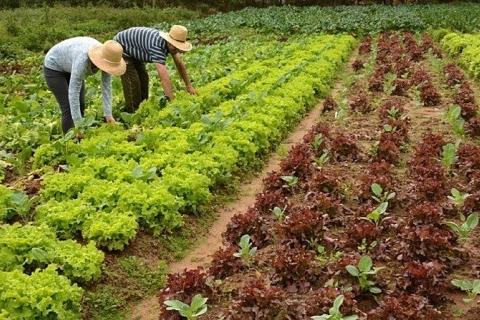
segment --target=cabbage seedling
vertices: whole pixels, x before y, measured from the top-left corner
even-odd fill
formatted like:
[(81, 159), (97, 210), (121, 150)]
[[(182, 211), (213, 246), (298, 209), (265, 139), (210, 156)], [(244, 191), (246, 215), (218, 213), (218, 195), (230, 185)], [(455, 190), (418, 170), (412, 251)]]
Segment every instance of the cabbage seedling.
[(480, 294), (480, 280), (456, 279), (451, 280), (452, 285), (453, 285), (466, 292), (468, 296), (468, 298), (462, 299), (467, 303), (471, 302), (475, 300), (478, 294)]
[(168, 300), (163, 303), (167, 306), (167, 310), (173, 310), (178, 311), (180, 315), (187, 318), (187, 320), (195, 320), (201, 315), (206, 313), (208, 307), (206, 303), (209, 298), (204, 298), (199, 294), (194, 296), (190, 305), (178, 300)]
[(371, 197), (379, 203), (382, 203), (387, 202), (392, 199), (396, 196), (396, 192), (389, 192), (385, 190), (384, 192), (383, 188), (378, 184), (374, 182), (371, 186), (372, 193), (375, 194)]
[(450, 143), (445, 145), (442, 148), (442, 163), (444, 167), (447, 171), (450, 171), (452, 166), (454, 165), (458, 158), (456, 154), (457, 150), (457, 146), (454, 144)]
[(372, 221), (376, 224), (378, 225), (383, 214), (384, 215), (385, 214), (388, 207), (388, 202), (383, 202), (379, 204), (379, 206), (372, 211), (367, 215), (367, 218)]
[(313, 320), (357, 320), (359, 316), (355, 315), (343, 316), (341, 312), (340, 313), (340, 308), (344, 301), (344, 297), (343, 295), (339, 295), (334, 301), (333, 305), (329, 310), (329, 314), (325, 314), (318, 316), (314, 316), (310, 318)]
[(256, 253), (257, 249), (257, 247), (252, 247), (253, 243), (252, 245), (251, 239), (249, 235), (244, 235), (241, 237), (240, 244), (239, 242), (240, 249), (238, 252), (234, 253), (234, 256), (237, 257), (241, 258), (244, 263), (248, 266), (250, 265), (252, 260)]
[(357, 266), (350, 265), (346, 266), (346, 270), (347, 270), (349, 274), (357, 278), (359, 282), (361, 290), (368, 291), (372, 293), (377, 294), (381, 292), (380, 288), (374, 286), (375, 283), (373, 281), (369, 280), (369, 276), (375, 275), (381, 270), (385, 267), (373, 267), (372, 259), (368, 256), (363, 256), (360, 260)]
[(449, 198), (454, 204), (457, 208), (462, 208), (464, 204), (464, 201), (471, 195), (467, 193), (462, 193), (457, 189), (456, 188), (452, 188), (451, 191), (451, 196), (448, 196), (448, 200)]
[(292, 188), (297, 185), (298, 181), (298, 177), (292, 176), (282, 176), (281, 179), (287, 183), (287, 186)]
[(274, 207), (272, 210), (272, 212), (277, 220), (281, 221), (280, 222), (284, 220), (285, 216), (285, 209), (286, 208), (282, 209), (278, 207)]
[(463, 224), (459, 225), (454, 222), (450, 221), (444, 223), (454, 231), (454, 232), (458, 234), (459, 238), (463, 241), (467, 240), (470, 234), (477, 226), (479, 222), (479, 217), (478, 213), (473, 213), (468, 216)]

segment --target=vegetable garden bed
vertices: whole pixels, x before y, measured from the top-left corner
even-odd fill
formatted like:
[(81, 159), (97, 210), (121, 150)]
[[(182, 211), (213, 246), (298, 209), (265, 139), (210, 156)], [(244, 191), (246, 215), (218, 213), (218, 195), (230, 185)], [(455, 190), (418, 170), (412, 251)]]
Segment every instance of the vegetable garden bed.
[[(234, 216), (223, 237), (225, 246), (216, 252), (210, 266), (170, 275), (165, 289), (160, 292), (161, 319), (180, 319), (178, 310), (204, 313), (205, 303), (209, 307), (200, 319), (323, 319), (333, 315), (364, 319), (477, 319), (479, 310), (475, 298), (479, 275), (479, 232), (474, 228), (478, 222), (478, 154), (480, 147), (472, 142), (476, 133), (463, 123), (477, 114), (477, 107), (471, 83), (459, 68), (446, 62), (441, 51), (426, 34), (421, 40), (409, 33), (384, 33), (373, 39), (368, 38), (360, 45), (359, 54), (341, 88), (325, 101), (325, 111), (319, 122), (287, 156), (278, 172), (273, 172), (266, 178), (263, 192), (258, 194), (255, 205), (244, 213)], [(467, 302), (462, 301), (459, 288), (469, 293)], [(189, 303), (196, 296), (196, 300), (190, 309), (174, 300)]]

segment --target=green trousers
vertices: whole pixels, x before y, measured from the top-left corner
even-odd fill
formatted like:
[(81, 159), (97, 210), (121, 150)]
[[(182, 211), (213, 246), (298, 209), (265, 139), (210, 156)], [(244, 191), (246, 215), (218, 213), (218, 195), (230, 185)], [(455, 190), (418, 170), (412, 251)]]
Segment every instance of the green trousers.
[(137, 60), (130, 57), (124, 57), (126, 62), (127, 66), (125, 74), (121, 76), (122, 83), (125, 101), (125, 111), (130, 113), (134, 113), (138, 108), (141, 102), (148, 99), (149, 91), (149, 77), (143, 62)]

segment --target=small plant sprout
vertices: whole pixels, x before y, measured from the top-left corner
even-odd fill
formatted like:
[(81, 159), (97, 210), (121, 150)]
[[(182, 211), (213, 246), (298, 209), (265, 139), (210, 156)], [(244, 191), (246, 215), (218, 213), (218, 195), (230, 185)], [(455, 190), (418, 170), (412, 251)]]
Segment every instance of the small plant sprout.
[(317, 253), (316, 260), (323, 264), (326, 263), (335, 261), (339, 259), (344, 255), (341, 251), (337, 251), (329, 253), (327, 253), (326, 248), (322, 245), (318, 245), (317, 248)]
[(272, 212), (276, 219), (280, 221), (280, 222), (284, 220), (285, 216), (285, 208), (283, 209), (279, 207), (274, 207), (272, 210)]
[(333, 306), (329, 309), (329, 313), (318, 316), (314, 316), (310, 318), (313, 320), (357, 320), (359, 316), (355, 315), (343, 316), (341, 312), (340, 313), (340, 308), (342, 305), (344, 301), (344, 296), (342, 295), (338, 295), (334, 301)]
[(478, 213), (471, 213), (466, 219), (463, 223), (464, 224), (459, 225), (454, 222), (450, 221), (444, 223), (453, 230), (459, 237), (461, 241), (463, 241), (467, 240), (470, 234), (478, 225), (479, 221), (479, 217)]
[(458, 209), (462, 208), (466, 199), (471, 195), (467, 193), (461, 193), (458, 189), (454, 188), (452, 188), (451, 191), (451, 196), (448, 196), (448, 199), (450, 199)]
[(321, 147), (324, 141), (323, 135), (320, 133), (321, 134), (317, 134), (314, 138), (314, 142), (313, 140), (312, 145), (314, 149), (315, 150), (320, 150)]
[(292, 176), (282, 176), (281, 179), (287, 183), (287, 186), (292, 188), (296, 186), (298, 182), (298, 177)]
[(369, 251), (373, 250), (378, 244), (378, 242), (377, 241), (373, 241), (370, 243), (369, 244), (365, 238), (363, 238), (361, 243), (358, 247), (358, 251), (361, 253), (366, 253)]
[(347, 270), (349, 274), (357, 278), (359, 282), (362, 291), (368, 291), (372, 293), (377, 294), (381, 292), (380, 288), (374, 286), (375, 283), (373, 281), (369, 280), (369, 276), (375, 275), (381, 270), (385, 267), (373, 267), (372, 259), (368, 256), (362, 256), (357, 266), (350, 265), (346, 266), (346, 270)]
[(209, 298), (204, 298), (199, 294), (194, 296), (190, 305), (178, 300), (168, 300), (163, 303), (167, 306), (167, 310), (172, 310), (177, 311), (180, 315), (188, 320), (196, 320), (200, 316), (206, 313), (208, 308), (206, 303)]
[(251, 239), (249, 235), (244, 235), (241, 237), (240, 244), (239, 242), (240, 249), (238, 252), (234, 253), (234, 256), (237, 257), (241, 258), (244, 263), (248, 266), (251, 264), (252, 260), (255, 255), (257, 251), (257, 247), (252, 247), (253, 243), (252, 245)]
[(367, 218), (372, 221), (376, 224), (378, 225), (382, 216), (385, 214), (388, 207), (388, 202), (382, 202), (372, 211), (367, 215)]
[(396, 132), (397, 128), (392, 126), (388, 124), (384, 124), (386, 125), (383, 125), (383, 128), (385, 132), (389, 132), (392, 133)]
[(315, 158), (315, 163), (318, 167), (322, 167), (326, 164), (327, 164), (330, 158), (329, 151), (327, 150), (325, 150), (320, 157)]
[(445, 145), (442, 148), (442, 163), (445, 169), (450, 172), (451, 169), (453, 165), (454, 165), (458, 158), (456, 154), (457, 150), (457, 146), (454, 144), (450, 143)]
[(451, 280), (451, 284), (466, 292), (468, 296), (468, 298), (462, 299), (467, 303), (473, 302), (480, 293), (480, 280), (457, 279), (456, 279)]
[(379, 184), (375, 183), (374, 182), (371, 186), (371, 190), (373, 194), (372, 198), (379, 203), (383, 203), (393, 199), (396, 195), (396, 193), (394, 192), (389, 192), (383, 189)]
[(400, 110), (394, 107), (389, 109), (388, 108), (387, 113), (388, 117), (392, 119), (399, 119), (400, 117)]
[(444, 119), (450, 124), (455, 135), (462, 137), (466, 134), (465, 133), (464, 127), (465, 121), (461, 116), (461, 110), (460, 106), (456, 105), (455, 105), (451, 107), (444, 113)]

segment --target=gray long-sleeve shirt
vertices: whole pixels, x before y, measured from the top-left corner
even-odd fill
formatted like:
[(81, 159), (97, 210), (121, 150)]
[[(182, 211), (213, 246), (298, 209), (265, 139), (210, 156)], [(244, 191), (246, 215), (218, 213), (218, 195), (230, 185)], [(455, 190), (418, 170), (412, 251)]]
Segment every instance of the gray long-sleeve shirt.
[[(88, 50), (93, 46), (102, 44), (95, 39), (88, 37), (75, 37), (63, 41), (57, 44), (49, 50), (45, 58), (44, 66), (48, 68), (57, 71), (71, 73), (68, 95), (71, 113), (75, 126), (82, 118), (80, 108), (80, 93), (83, 81), (87, 75), (91, 75), (92, 73), (88, 56)], [(112, 100), (111, 77), (108, 73), (102, 72), (102, 92), (104, 116), (112, 116)]]

